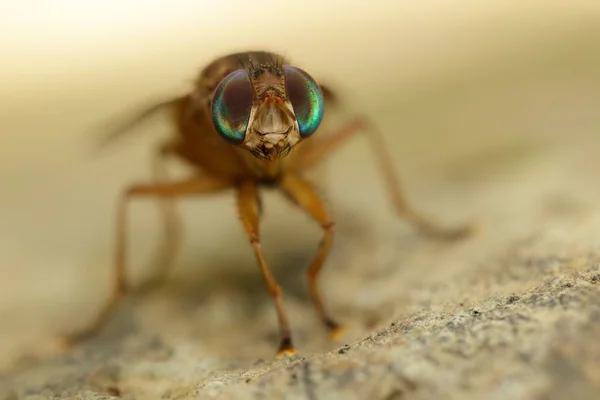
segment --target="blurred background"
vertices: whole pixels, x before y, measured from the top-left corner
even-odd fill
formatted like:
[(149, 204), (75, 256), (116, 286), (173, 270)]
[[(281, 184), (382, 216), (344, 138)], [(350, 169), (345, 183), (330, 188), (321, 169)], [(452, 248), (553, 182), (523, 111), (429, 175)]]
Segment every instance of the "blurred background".
[[(0, 3), (1, 64), (0, 151), (0, 365), (7, 366), (26, 351), (40, 354), (55, 335), (77, 329), (91, 319), (108, 294), (112, 270), (113, 219), (116, 196), (125, 185), (150, 177), (150, 154), (159, 139), (169, 134), (169, 124), (159, 118), (137, 129), (138, 133), (99, 153), (94, 147), (98, 126), (162, 98), (187, 91), (200, 68), (215, 57), (233, 51), (260, 49), (280, 52), (320, 80), (335, 88), (348, 104), (347, 114), (356, 111), (369, 114), (380, 124), (409, 199), (425, 213), (449, 225), (477, 219), (491, 236), (504, 223), (516, 230), (529, 223), (510, 217), (517, 208), (536, 210), (536, 196), (525, 202), (515, 200), (520, 196), (565, 190), (583, 201), (600, 202), (594, 183), (597, 170), (583, 164), (595, 160), (600, 122), (600, 5), (599, 1), (487, 2), (457, 1), (190, 1), (4, 1)], [(222, 298), (245, 286), (228, 284), (238, 276), (251, 280), (267, 312), (264, 331), (275, 332), (275, 319), (250, 249), (237, 221), (232, 195), (182, 200), (179, 207), (186, 221), (183, 247), (172, 275), (173, 293), (192, 293), (195, 297), (223, 286)], [(366, 141), (358, 137), (332, 157), (324, 189), (339, 224), (338, 260), (353, 234), (372, 235), (365, 252), (384, 242), (390, 252), (400, 229), (408, 239), (414, 231), (391, 218), (392, 210)], [(301, 273), (285, 279), (286, 262), (303, 267), (309, 260), (321, 236), (318, 227), (274, 194), (267, 195), (264, 231), (265, 252), (285, 284), (304, 277)], [(160, 237), (156, 206), (151, 201), (137, 201), (130, 210), (130, 275), (135, 283), (152, 273), (143, 264)], [(331, 274), (351, 274), (352, 269), (337, 265), (335, 256), (323, 279), (332, 307), (360, 307), (349, 301), (363, 302), (365, 311), (379, 306), (379, 297), (358, 291), (363, 274), (340, 281)], [(233, 323), (224, 316), (229, 304), (203, 302), (205, 326)], [(292, 320), (311, 307), (291, 307)], [(356, 332), (357, 337), (369, 330), (364, 325)], [(274, 342), (265, 343), (267, 353)]]

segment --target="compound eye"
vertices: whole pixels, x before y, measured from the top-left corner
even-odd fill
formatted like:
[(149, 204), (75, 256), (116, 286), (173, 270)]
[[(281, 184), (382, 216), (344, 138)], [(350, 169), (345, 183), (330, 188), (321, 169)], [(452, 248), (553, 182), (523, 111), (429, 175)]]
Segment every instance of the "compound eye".
[(227, 141), (234, 144), (241, 144), (244, 140), (252, 106), (254, 91), (248, 74), (246, 70), (237, 70), (226, 76), (219, 84), (215, 90), (212, 103), (212, 118), (214, 126), (221, 137)]
[(322, 92), (315, 80), (304, 71), (298, 68), (290, 66), (283, 67), (285, 77), (287, 96), (291, 103), (299, 126), (301, 137), (306, 138), (315, 133), (322, 120), (324, 112), (324, 101)]

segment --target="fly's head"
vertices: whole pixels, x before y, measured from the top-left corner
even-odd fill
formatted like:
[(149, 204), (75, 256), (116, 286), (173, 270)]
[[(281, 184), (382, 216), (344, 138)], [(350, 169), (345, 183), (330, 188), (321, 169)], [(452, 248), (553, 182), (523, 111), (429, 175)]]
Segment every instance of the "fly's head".
[(303, 70), (289, 65), (280, 65), (274, 62), (255, 65), (234, 71), (221, 80), (214, 92), (211, 105), (212, 119), (217, 132), (224, 140), (248, 150), (257, 158), (270, 160), (285, 157), (296, 144), (314, 134), (320, 125), (324, 112), (323, 93), (314, 79)]

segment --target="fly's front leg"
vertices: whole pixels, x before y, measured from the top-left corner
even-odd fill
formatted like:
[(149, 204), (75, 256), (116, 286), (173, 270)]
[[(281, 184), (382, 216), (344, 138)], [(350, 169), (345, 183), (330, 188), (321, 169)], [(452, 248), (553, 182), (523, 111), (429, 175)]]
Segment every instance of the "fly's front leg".
[(79, 332), (61, 338), (62, 345), (67, 347), (93, 335), (97, 333), (106, 323), (121, 299), (126, 294), (128, 287), (126, 276), (126, 223), (127, 207), (130, 201), (135, 198), (146, 197), (172, 198), (199, 195), (218, 192), (232, 187), (232, 182), (205, 176), (198, 176), (187, 180), (169, 183), (135, 184), (124, 190), (118, 200), (116, 216), (116, 231), (114, 275), (110, 297), (91, 324)]
[(347, 123), (334, 133), (322, 138), (316, 137), (307, 143), (303, 153), (298, 155), (292, 168), (296, 171), (302, 171), (318, 164), (349, 139), (358, 133), (366, 130), (375, 156), (379, 162), (380, 170), (387, 184), (389, 194), (397, 213), (405, 218), (422, 232), (430, 236), (448, 240), (464, 238), (472, 233), (474, 227), (470, 225), (464, 225), (453, 228), (445, 228), (428, 219), (416, 211), (409, 205), (402, 192), (399, 180), (394, 170), (392, 163), (381, 134), (376, 127), (365, 118), (359, 117)]
[(237, 203), (240, 220), (253, 248), (258, 263), (265, 282), (274, 302), (278, 318), (280, 330), (280, 345), (277, 353), (277, 357), (288, 356), (295, 354), (295, 350), (292, 342), (291, 331), (286, 313), (284, 307), (282, 291), (266, 262), (261, 249), (259, 224), (260, 210), (258, 195), (258, 189), (255, 183), (251, 181), (247, 181), (238, 186), (237, 199)]
[(315, 190), (312, 185), (298, 175), (292, 174), (287, 174), (280, 181), (279, 186), (287, 197), (320, 224), (323, 230), (323, 236), (317, 253), (312, 261), (308, 270), (308, 281), (310, 293), (319, 315), (323, 323), (328, 329), (333, 339), (337, 338), (343, 330), (339, 324), (330, 316), (325, 307), (318, 286), (318, 280), (319, 274), (332, 246), (333, 236), (333, 226), (334, 224), (324, 203)]

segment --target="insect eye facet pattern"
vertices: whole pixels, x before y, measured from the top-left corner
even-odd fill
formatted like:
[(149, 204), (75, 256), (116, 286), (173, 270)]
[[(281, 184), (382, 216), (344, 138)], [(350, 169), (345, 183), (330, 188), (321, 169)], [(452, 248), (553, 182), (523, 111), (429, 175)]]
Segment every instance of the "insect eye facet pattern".
[(237, 70), (224, 78), (215, 91), (212, 103), (212, 117), (214, 125), (218, 133), (226, 140), (234, 144), (238, 144), (243, 142), (248, 124), (253, 101), (253, 91), (248, 72), (244, 70)]
[[(249, 51), (225, 55), (214, 60), (204, 67), (189, 92), (153, 105), (139, 115), (134, 116), (124, 129), (110, 133), (109, 140), (119, 137), (148, 116), (165, 108), (171, 112), (175, 135), (156, 145), (157, 175), (152, 180), (133, 182), (122, 189), (116, 209), (114, 278), (110, 297), (97, 316), (80, 331), (62, 338), (65, 345), (72, 345), (102, 329), (130, 287), (127, 277), (126, 247), (128, 204), (136, 198), (156, 198), (165, 206), (161, 208), (165, 232), (162, 255), (157, 262), (160, 273), (155, 279), (159, 282), (167, 276), (182, 239), (180, 222), (171, 206), (176, 198), (195, 197), (233, 190), (240, 224), (254, 253), (259, 272), (264, 279), (266, 290), (272, 297), (279, 327), (279, 343), (276, 356), (289, 356), (295, 354), (295, 346), (283, 299), (284, 292), (273, 275), (261, 245), (260, 219), (260, 190), (266, 187), (277, 190), (301, 211), (309, 215), (322, 229), (322, 236), (316, 253), (307, 267), (306, 277), (311, 298), (318, 316), (334, 340), (344, 329), (328, 310), (318, 284), (320, 273), (333, 246), (334, 222), (324, 200), (306, 176), (311, 169), (323, 162), (346, 142), (360, 133), (368, 135), (380, 172), (386, 183), (392, 205), (399, 216), (406, 219), (417, 229), (433, 237), (445, 239), (461, 239), (472, 233), (469, 225), (445, 229), (414, 210), (404, 197), (384, 141), (374, 122), (363, 116), (356, 116), (329, 132), (319, 132), (326, 107), (342, 106), (333, 89), (313, 78), (306, 72), (275, 53), (263, 51)], [(194, 172), (185, 178), (164, 179), (164, 160), (175, 157), (188, 164)]]
[(323, 94), (316, 81), (304, 71), (298, 68), (290, 66), (283, 66), (286, 83), (286, 89), (288, 97), (293, 107), (295, 115), (299, 125), (300, 134), (304, 139), (316, 132), (324, 116), (324, 103)]

